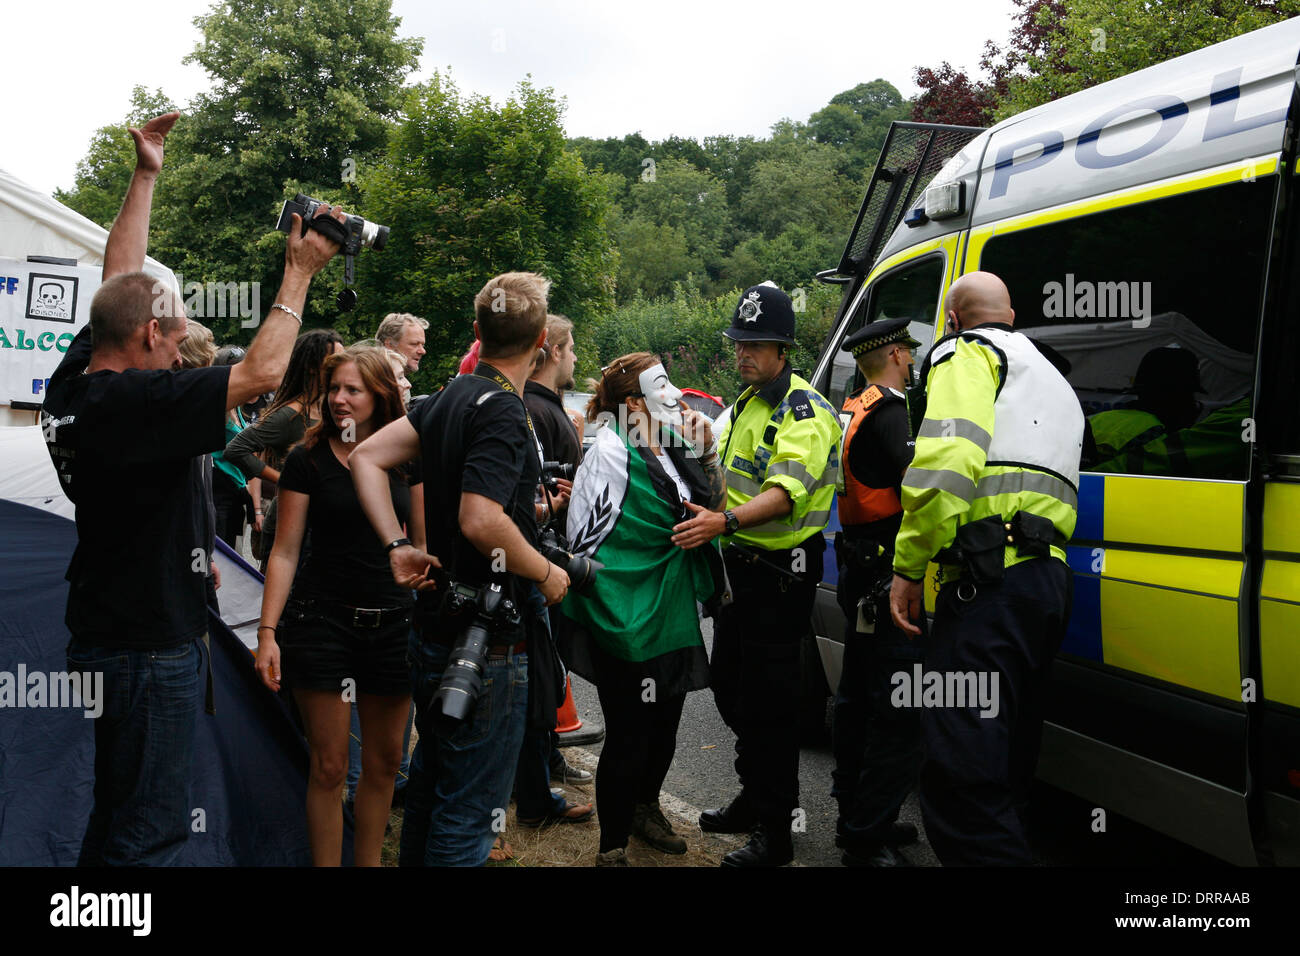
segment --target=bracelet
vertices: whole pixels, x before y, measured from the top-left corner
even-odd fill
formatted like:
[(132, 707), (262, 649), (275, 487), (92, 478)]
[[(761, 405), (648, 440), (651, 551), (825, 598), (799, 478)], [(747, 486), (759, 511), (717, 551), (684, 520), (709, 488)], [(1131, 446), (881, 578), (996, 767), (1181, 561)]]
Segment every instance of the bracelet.
[(260, 516), (264, 516), (264, 512), (261, 510), (255, 510), (255, 515)]
[(293, 318), (296, 319), (300, 326), (302, 325), (303, 321), (302, 316), (297, 312), (282, 303), (277, 302), (271, 306), (269, 311), (278, 309), (286, 313)]
[(546, 574), (542, 580), (537, 583), (545, 583), (549, 576), (552, 564), (548, 559), (547, 562), (547, 569)]
[(260, 625), (256, 630), (260, 633), (261, 630), (266, 629), (272, 630), (274, 634), (274, 632), (278, 632), (278, 626)]

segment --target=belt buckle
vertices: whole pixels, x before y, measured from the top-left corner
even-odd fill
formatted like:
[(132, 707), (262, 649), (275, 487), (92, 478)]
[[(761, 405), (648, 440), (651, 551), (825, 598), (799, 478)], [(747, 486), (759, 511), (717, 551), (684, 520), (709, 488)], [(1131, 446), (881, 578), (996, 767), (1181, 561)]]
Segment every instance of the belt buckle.
[(354, 608), (352, 623), (354, 627), (358, 627), (376, 629), (380, 627), (383, 611), (380, 609)]

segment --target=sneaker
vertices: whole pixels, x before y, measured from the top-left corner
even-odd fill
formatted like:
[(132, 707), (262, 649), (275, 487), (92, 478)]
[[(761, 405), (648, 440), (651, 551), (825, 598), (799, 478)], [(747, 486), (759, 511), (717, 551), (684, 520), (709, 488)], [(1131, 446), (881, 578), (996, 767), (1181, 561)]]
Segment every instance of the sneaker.
[(674, 832), (657, 802), (653, 804), (636, 804), (631, 832), (652, 846), (666, 853), (677, 855), (685, 854), (687, 850), (686, 841)]
[(588, 771), (574, 767), (568, 764), (562, 753), (557, 750), (552, 755), (550, 762), (550, 777), (551, 781), (562, 785), (567, 784), (590, 784), (594, 776)]
[(595, 866), (629, 866), (626, 855), (625, 848), (618, 848), (598, 854)]

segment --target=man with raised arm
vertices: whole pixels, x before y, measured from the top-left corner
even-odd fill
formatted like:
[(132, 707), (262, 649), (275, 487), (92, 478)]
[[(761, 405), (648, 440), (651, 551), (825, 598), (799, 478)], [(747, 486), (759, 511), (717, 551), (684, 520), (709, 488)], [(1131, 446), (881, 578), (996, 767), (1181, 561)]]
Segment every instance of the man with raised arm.
[(189, 833), (189, 795), (207, 624), (205, 578), (212, 556), (206, 553), (199, 456), (224, 448), (226, 412), (275, 387), (286, 367), (311, 279), (340, 248), (318, 225), (303, 236), (298, 216), (288, 240), (284, 276), (279, 295), (242, 364), (179, 370), (179, 348), (187, 333), (184, 308), (174, 291), (143, 272), (153, 189), (162, 166), (164, 139), (180, 115), (173, 111), (131, 131), (138, 163), (104, 251), (103, 282), (92, 301), (89, 325), (77, 335), (51, 379), (42, 411), (42, 428), (64, 492), (75, 503), (78, 543), (66, 576), (70, 584), (66, 622), (72, 637), (68, 650), (69, 670), (103, 672), (106, 706), (96, 723), (94, 804), (81, 850), (80, 865), (165, 865), (175, 862)]

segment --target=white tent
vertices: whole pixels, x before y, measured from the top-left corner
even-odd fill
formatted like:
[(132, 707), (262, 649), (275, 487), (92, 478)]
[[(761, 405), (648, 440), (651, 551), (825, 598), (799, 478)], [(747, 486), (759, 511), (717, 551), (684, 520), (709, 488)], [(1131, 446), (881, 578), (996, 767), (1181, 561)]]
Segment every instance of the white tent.
[[(0, 169), (0, 272), (12, 274), (17, 264), (25, 264), (30, 256), (50, 257), (74, 261), (79, 268), (90, 267), (90, 275), (83, 275), (74, 320), (58, 331), (76, 331), (88, 320), (89, 304), (98, 283), (98, 267), (102, 266), (108, 231), (50, 197), (34, 189)], [(26, 367), (36, 365), (35, 376), (48, 376), (57, 365), (62, 352), (55, 349), (43, 351), (3, 345), (17, 336), (11, 334), (0, 342), (0, 367), (20, 362)], [(27, 425), (36, 422), (36, 411), (11, 407), (9, 394), (0, 397), (0, 425)], [(147, 258), (143, 270), (176, 288), (178, 283), (172, 271), (152, 258)], [(10, 289), (9, 297), (23, 291)]]

